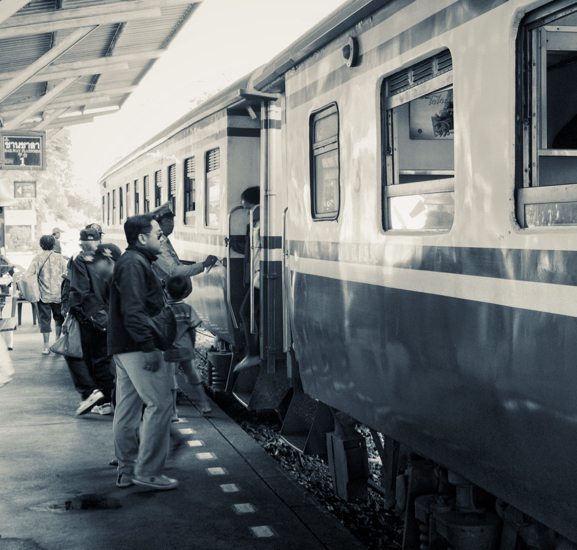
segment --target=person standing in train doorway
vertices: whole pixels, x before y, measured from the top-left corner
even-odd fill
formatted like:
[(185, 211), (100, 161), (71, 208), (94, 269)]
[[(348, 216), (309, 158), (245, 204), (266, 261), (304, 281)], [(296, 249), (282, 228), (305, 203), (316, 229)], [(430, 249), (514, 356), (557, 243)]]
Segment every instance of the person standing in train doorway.
[(153, 263), (153, 269), (164, 285), (169, 277), (178, 275), (186, 277), (192, 277), (202, 272), (215, 264), (218, 259), (215, 255), (208, 255), (203, 262), (184, 265), (180, 260), (172, 244), (169, 239), (174, 230), (174, 219), (175, 215), (169, 202), (167, 202), (157, 208), (152, 213), (153, 217), (158, 223), (163, 234), (161, 241), (161, 253), (157, 260)]
[[(152, 270), (152, 264), (161, 253), (161, 242), (162, 232), (157, 222), (148, 214), (129, 217), (123, 225), (128, 246), (114, 266), (110, 297), (108, 336), (108, 352), (113, 354), (117, 372), (116, 406), (113, 424), (116, 457), (118, 461), (118, 474), (116, 485), (122, 489), (135, 484), (159, 490), (175, 489), (179, 482), (163, 474), (168, 452), (172, 406), (171, 391), (172, 381), (160, 350), (156, 346), (151, 320), (163, 310), (165, 299), (161, 283)], [(140, 426), (140, 441), (137, 435)]]
[[(245, 339), (245, 349), (246, 355), (232, 371), (236, 373), (240, 371), (260, 364), (260, 344), (258, 326), (255, 334), (251, 334), (250, 328), (251, 310), (251, 284), (254, 288), (254, 319), (258, 320), (260, 308), (260, 209), (255, 209), (253, 216), (253, 226), (247, 225), (245, 245), (244, 251), (237, 250), (237, 252), (244, 252), (243, 284), (247, 290), (239, 311), (241, 317)], [(241, 195), (241, 204), (245, 209), (250, 210), (260, 204), (260, 186), (246, 188)], [(253, 276), (251, 281), (251, 247), (254, 252), (252, 256), (252, 266)]]

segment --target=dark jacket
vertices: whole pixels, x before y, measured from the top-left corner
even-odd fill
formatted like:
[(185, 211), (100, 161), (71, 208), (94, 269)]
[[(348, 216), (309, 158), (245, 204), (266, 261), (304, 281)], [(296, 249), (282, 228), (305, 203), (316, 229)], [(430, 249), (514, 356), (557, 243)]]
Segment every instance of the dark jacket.
[(156, 257), (144, 250), (138, 249), (131, 244), (115, 264), (111, 287), (109, 315), (108, 344), (108, 354), (128, 353), (137, 351), (150, 352), (154, 350), (153, 335), (149, 323), (149, 318), (158, 314), (164, 306), (164, 294), (160, 281), (152, 270), (152, 263)]
[(82, 252), (68, 264), (68, 276), (70, 280), (69, 303), (70, 312), (79, 322), (89, 324), (102, 331), (106, 331), (108, 319), (109, 289), (109, 282), (95, 273), (94, 268), (94, 254), (90, 252)]

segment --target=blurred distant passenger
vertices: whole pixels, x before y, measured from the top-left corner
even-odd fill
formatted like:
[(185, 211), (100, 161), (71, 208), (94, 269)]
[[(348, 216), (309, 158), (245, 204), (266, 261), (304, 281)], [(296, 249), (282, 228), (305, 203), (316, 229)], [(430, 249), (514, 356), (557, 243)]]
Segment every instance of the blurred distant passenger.
[(100, 239), (99, 238), (100, 242), (102, 240), (102, 236), (104, 233), (101, 226), (97, 223), (90, 223), (84, 228), (87, 229), (94, 229), (99, 233)]
[(56, 339), (60, 338), (62, 324), (64, 320), (61, 310), (61, 286), (62, 276), (66, 271), (66, 261), (61, 254), (54, 251), (55, 239), (50, 235), (45, 235), (40, 238), (41, 252), (34, 257), (27, 271), (25, 276), (37, 275), (40, 294), (40, 299), (38, 303), (38, 312), (40, 331), (43, 336), (44, 348), (41, 354), (49, 356), (49, 338), (51, 331), (51, 318), (54, 317), (56, 335)]
[(120, 249), (114, 244), (99, 245), (100, 235), (96, 229), (85, 229), (80, 232), (81, 243), (97, 243), (94, 249), (86, 249), (71, 262), (69, 270), (70, 287), (69, 300), (70, 313), (79, 322), (82, 346), (83, 358), (96, 388), (103, 395), (104, 399), (94, 392), (82, 402), (76, 412), (78, 416), (91, 410), (105, 414), (112, 414), (111, 404), (114, 379), (111, 369), (112, 358), (107, 351), (107, 334), (110, 281), (112, 270), (101, 272), (99, 267), (108, 267), (109, 263), (120, 257)]
[(57, 227), (56, 227), (52, 229), (52, 236), (54, 237), (55, 241), (54, 251), (58, 253), (62, 253), (60, 239), (62, 231), (62, 230)]
[[(231, 240), (230, 246), (238, 252), (244, 252), (244, 278), (243, 282), (247, 290), (239, 312), (242, 320), (245, 339), (245, 350), (246, 356), (235, 368), (234, 373), (260, 364), (260, 344), (258, 330), (256, 334), (252, 334), (250, 330), (251, 308), (250, 298), (251, 292), (251, 284), (254, 288), (254, 318), (258, 321), (260, 309), (260, 210), (256, 209), (253, 215), (253, 228), (248, 223), (244, 250), (237, 250)], [(244, 190), (241, 196), (241, 204), (245, 209), (250, 210), (260, 204), (260, 189), (257, 185)], [(253, 251), (252, 262), (253, 278), (251, 282), (251, 247)]]
[[(118, 475), (116, 485), (123, 488), (136, 484), (159, 490), (175, 489), (178, 485), (178, 481), (163, 475), (168, 450), (172, 408), (171, 391), (172, 382), (165, 365), (162, 352), (156, 348), (150, 319), (159, 314), (164, 307), (165, 299), (161, 283), (152, 270), (152, 265), (161, 252), (161, 240), (162, 232), (157, 222), (148, 214), (129, 217), (123, 225), (128, 247), (115, 265), (111, 287), (108, 338), (108, 351), (114, 355), (117, 375), (116, 390), (116, 406), (113, 425), (116, 457), (118, 461)], [(140, 425), (140, 441), (136, 434)]]

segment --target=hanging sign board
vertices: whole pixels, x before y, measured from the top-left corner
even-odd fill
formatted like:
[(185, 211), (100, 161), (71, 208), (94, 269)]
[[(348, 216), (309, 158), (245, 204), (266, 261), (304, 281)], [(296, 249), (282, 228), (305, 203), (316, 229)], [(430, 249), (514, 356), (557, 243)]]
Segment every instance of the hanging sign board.
[(1, 144), (1, 153), (2, 169), (11, 170), (31, 170), (36, 169), (41, 170), (45, 170), (45, 132), (0, 132)]

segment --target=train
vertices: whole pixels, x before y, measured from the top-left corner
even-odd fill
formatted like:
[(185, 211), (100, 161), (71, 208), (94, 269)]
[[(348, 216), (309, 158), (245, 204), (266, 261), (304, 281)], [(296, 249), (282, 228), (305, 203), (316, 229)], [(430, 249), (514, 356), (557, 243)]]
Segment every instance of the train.
[[(243, 346), (239, 306), (247, 289), (242, 285), (243, 257), (228, 244), (243, 237), (258, 208), (260, 214), (261, 306), (249, 323), (260, 335), (260, 365), (236, 374), (229, 368), (225, 385), (249, 408), (282, 410), (284, 437), (302, 450), (327, 455), (339, 490), (352, 495), (366, 478), (366, 459), (353, 431), (356, 422), (369, 427), (383, 461), (383, 477), (378, 485), (387, 505), (405, 518), (403, 549), (577, 549), (577, 478), (573, 461), (577, 451), (577, 140), (572, 143), (577, 108), (570, 74), (577, 76), (577, 2), (570, 0), (349, 0), (274, 58), (196, 107), (107, 171), (99, 180), (106, 237), (124, 243), (123, 221), (170, 201), (176, 216), (171, 241), (182, 259), (196, 262), (213, 253), (224, 261), (195, 279), (191, 302), (220, 345), (214, 353), (235, 365)], [(251, 212), (239, 206), (242, 191), (260, 185), (261, 203)]]

